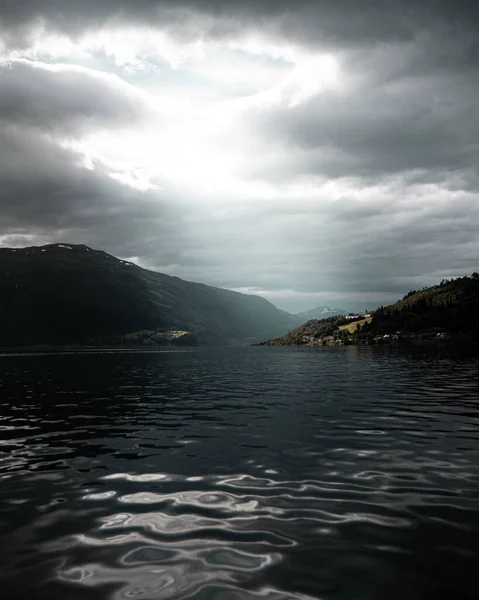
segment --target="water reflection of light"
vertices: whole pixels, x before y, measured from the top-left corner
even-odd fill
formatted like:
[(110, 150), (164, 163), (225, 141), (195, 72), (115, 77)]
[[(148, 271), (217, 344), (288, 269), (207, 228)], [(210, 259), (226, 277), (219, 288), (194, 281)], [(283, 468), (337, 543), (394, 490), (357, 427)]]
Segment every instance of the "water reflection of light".
[(112, 498), (116, 495), (116, 491), (112, 490), (108, 491), (99, 493), (93, 493), (87, 494), (82, 498), (85, 500), (90, 500), (95, 501), (106, 500)]

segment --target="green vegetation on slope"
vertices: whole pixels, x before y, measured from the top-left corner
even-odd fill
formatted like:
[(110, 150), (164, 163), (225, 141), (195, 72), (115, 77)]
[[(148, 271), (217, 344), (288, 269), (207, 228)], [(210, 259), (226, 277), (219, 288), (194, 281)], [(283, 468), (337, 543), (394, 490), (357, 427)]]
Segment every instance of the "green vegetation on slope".
[(317, 345), (333, 343), (342, 343), (363, 344), (435, 339), (479, 340), (479, 274), (474, 273), (469, 277), (463, 277), (451, 280), (444, 280), (438, 285), (417, 291), (413, 289), (394, 305), (378, 308), (371, 317), (349, 323), (344, 317), (334, 317), (323, 320), (312, 320), (280, 337), (269, 340), (261, 345)]
[(368, 317), (363, 319), (362, 319), (345, 324), (338, 327), (339, 331), (346, 331), (350, 333), (354, 333), (359, 329), (357, 328), (361, 328), (367, 323), (371, 323), (372, 319), (372, 317)]
[(320, 320), (314, 319), (280, 337), (272, 339), (262, 343), (261, 345), (277, 346), (294, 345), (320, 345), (324, 338), (333, 336), (340, 325), (344, 325), (347, 322), (344, 316), (335, 316)]
[(473, 275), (450, 280), (444, 280), (438, 285), (418, 291), (413, 290), (393, 305), (386, 307), (381, 307), (375, 311), (372, 323), (363, 327), (361, 331), (362, 335), (381, 334), (394, 334), (399, 332), (403, 335), (425, 336), (440, 333), (444, 333), (454, 337), (475, 339), (479, 338), (479, 320), (477, 316), (479, 308), (479, 275), (475, 272)]

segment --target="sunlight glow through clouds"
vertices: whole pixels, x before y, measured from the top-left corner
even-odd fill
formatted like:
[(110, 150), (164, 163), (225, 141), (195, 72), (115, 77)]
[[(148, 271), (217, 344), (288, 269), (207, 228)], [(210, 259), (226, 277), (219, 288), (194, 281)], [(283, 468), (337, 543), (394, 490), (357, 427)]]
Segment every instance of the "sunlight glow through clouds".
[(31, 42), (28, 47), (13, 50), (7, 53), (0, 39), (0, 56), (9, 60), (21, 58), (49, 60), (90, 60), (98, 54), (103, 55), (108, 58), (117, 66), (126, 70), (155, 70), (157, 61), (165, 61), (175, 70), (190, 59), (198, 60), (204, 55), (204, 43), (200, 38), (187, 43), (176, 40), (165, 32), (149, 29), (128, 27), (101, 29), (85, 33), (75, 39), (67, 36), (47, 32), (44, 27), (40, 26), (33, 33)]
[[(145, 104), (145, 122), (130, 128), (125, 123), (120, 131), (106, 128), (63, 143), (81, 154), (80, 164), (91, 170), (98, 163), (108, 166), (109, 176), (140, 191), (162, 188), (170, 184), (178, 185), (191, 192), (220, 194), (225, 192), (265, 197), (277, 194), (267, 181), (251, 180), (243, 166), (254, 157), (250, 154), (258, 150), (251, 138), (254, 134), (241, 126), (248, 120), (248, 110), (276, 105), (294, 108), (329, 87), (337, 85), (339, 68), (337, 60), (329, 55), (307, 55), (294, 48), (251, 39), (224, 42), (193, 39), (188, 43), (175, 39), (166, 32), (124, 27), (120, 29), (91, 31), (74, 42), (65, 37), (45, 34), (40, 28), (31, 47), (21, 52), (17, 50), (13, 60), (20, 62), (26, 59), (42, 68), (54, 71), (69, 70), (85, 73), (108, 81), (122, 93), (122, 84)], [(194, 86), (189, 94), (179, 85), (183, 81), (219, 89), (228, 86), (228, 96), (221, 100), (207, 100), (196, 98)], [(131, 72), (149, 71), (148, 93), (138, 84), (128, 83)], [(101, 71), (102, 61), (112, 61), (120, 69), (118, 76)], [(164, 81), (172, 70), (176, 73), (174, 82), (169, 82), (167, 94)], [(85, 67), (85, 58), (95, 65), (94, 69)], [(246, 89), (250, 89), (249, 95), (244, 95)]]
[(7, 50), (0, 38), (0, 62), (8, 62), (14, 60), (24, 59), (31, 60), (41, 60), (45, 61), (59, 59), (63, 61), (68, 60), (77, 60), (88, 59), (90, 53), (89, 49), (76, 42), (67, 36), (51, 34), (47, 34), (42, 27), (38, 27), (34, 35), (30, 45), (26, 48)]
[(123, 184), (131, 187), (139, 191), (148, 191), (156, 189), (159, 189), (159, 186), (152, 183), (148, 180), (150, 179), (144, 175), (145, 174), (134, 171), (130, 173), (123, 172), (117, 173), (109, 173), (109, 177), (118, 181)]
[(113, 58), (117, 66), (135, 68), (148, 70), (155, 67), (154, 59), (162, 59), (168, 63), (172, 69), (177, 69), (190, 60), (198, 60), (203, 57), (205, 50), (205, 43), (200, 39), (193, 40), (187, 43), (178, 41), (164, 32), (131, 28), (127, 29), (123, 28), (115, 30), (102, 30), (85, 38), (84, 44), (90, 52), (101, 51)]
[(246, 193), (265, 193), (264, 185), (259, 189), (258, 183), (243, 181), (242, 165), (253, 157), (247, 155), (250, 147), (247, 133), (242, 128), (241, 124), (249, 109), (271, 103), (294, 107), (320, 92), (322, 87), (336, 81), (337, 65), (330, 57), (312, 57), (294, 66), (286, 77), (270, 88), (246, 98), (197, 105), (194, 98), (183, 98), (180, 102), (159, 100), (157, 107), (158, 120), (153, 119), (142, 129), (122, 132), (120, 145), (116, 136), (109, 132), (96, 134), (82, 141), (85, 153), (99, 157), (102, 161), (113, 165), (124, 164), (128, 171), (139, 167), (152, 178), (148, 181), (133, 180), (128, 176), (122, 177), (115, 175), (117, 179), (138, 189), (151, 189), (160, 181), (181, 182), (185, 187), (202, 192), (228, 192), (241, 190)]
[(323, 89), (336, 83), (338, 75), (338, 65), (336, 61), (332, 56), (327, 55), (325, 56), (314, 56), (305, 58), (299, 61), (294, 67), (289, 75), (271, 92), (278, 94), (279, 98), (285, 102), (290, 108), (298, 105), (319, 93)]

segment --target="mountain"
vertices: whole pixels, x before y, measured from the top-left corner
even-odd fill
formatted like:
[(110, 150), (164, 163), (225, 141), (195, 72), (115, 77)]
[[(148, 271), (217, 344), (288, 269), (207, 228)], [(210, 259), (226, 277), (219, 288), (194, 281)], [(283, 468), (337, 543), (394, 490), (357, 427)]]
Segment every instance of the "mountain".
[(296, 319), (298, 323), (304, 323), (310, 320), (315, 319), (324, 319), (333, 316), (341, 315), (345, 315), (348, 313), (345, 310), (328, 306), (319, 306), (303, 312), (297, 313), (293, 315)]
[[(116, 342), (127, 339), (124, 335), (142, 331), (150, 332), (148, 339), (153, 342), (155, 333), (172, 331), (187, 332), (202, 344), (248, 343), (283, 333), (296, 324), (292, 315), (278, 309), (262, 297), (242, 294), (189, 281), (144, 269), (136, 265), (83, 245), (53, 244), (45, 246), (16, 249), (0, 248), (0, 346), (11, 346), (45, 344), (100, 343)], [(176, 334), (167, 339), (180, 339)]]
[(260, 345), (276, 346), (299, 345), (319, 345), (324, 337), (332, 336), (339, 326), (347, 322), (343, 315), (338, 315), (319, 320), (313, 319), (277, 338), (274, 338), (261, 343)]
[(438, 285), (420, 290), (412, 290), (393, 305), (385, 307), (380, 307), (374, 312), (372, 322), (362, 328), (363, 335), (394, 334), (399, 332), (403, 335), (424, 337), (442, 334), (452, 337), (460, 338), (479, 339), (479, 321), (477, 317), (479, 310), (479, 273), (473, 273), (472, 275), (449, 280), (444, 280)]
[(313, 319), (280, 337), (268, 340), (260, 345), (318, 345), (326, 343), (354, 343), (359, 344), (422, 341), (445, 339), (465, 341), (479, 341), (479, 273), (474, 273), (470, 276), (443, 281), (438, 285), (420, 290), (412, 290), (394, 304), (386, 307), (380, 307), (372, 313), (371, 317), (359, 316), (357, 321), (351, 321), (342, 316), (338, 316), (320, 320)]

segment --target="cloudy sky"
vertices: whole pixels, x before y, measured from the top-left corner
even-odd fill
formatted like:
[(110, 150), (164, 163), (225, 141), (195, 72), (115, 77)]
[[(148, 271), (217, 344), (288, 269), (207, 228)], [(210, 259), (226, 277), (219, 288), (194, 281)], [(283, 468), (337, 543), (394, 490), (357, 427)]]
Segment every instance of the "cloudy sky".
[(263, 295), (281, 308), (297, 311), (325, 304), (361, 308), (391, 302), (409, 290), (479, 269), (479, 11), (471, 0), (294, 0), (1, 0), (0, 5), (0, 246), (21, 246), (62, 241), (87, 244), (150, 268), (196, 281)]

